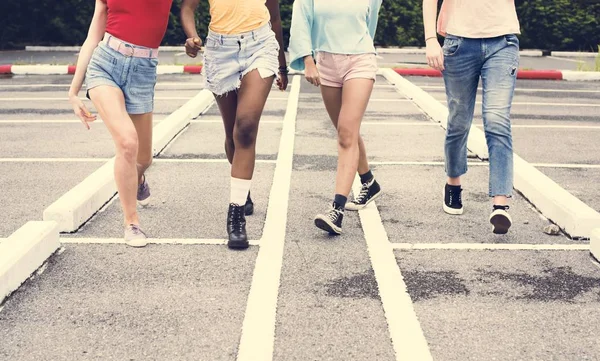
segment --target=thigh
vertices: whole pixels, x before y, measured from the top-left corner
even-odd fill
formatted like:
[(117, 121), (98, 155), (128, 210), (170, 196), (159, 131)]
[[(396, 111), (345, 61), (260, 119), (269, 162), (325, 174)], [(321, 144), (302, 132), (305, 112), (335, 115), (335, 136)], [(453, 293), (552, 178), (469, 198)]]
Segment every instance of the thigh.
[(215, 94), (215, 98), (221, 114), (223, 122), (226, 135), (230, 137), (232, 136), (236, 118), (238, 99), (238, 95), (236, 91), (232, 91), (220, 96)]
[(358, 130), (360, 128), (360, 124), (365, 112), (371, 95), (374, 83), (371, 79), (356, 78), (344, 82), (342, 90), (342, 99), (341, 108), (338, 120), (338, 127), (345, 126)]
[(256, 121), (257, 125), (263, 111), (266, 101), (272, 87), (274, 76), (271, 76), (263, 79), (257, 70), (253, 70), (244, 76), (242, 80), (240, 89), (238, 93), (238, 98), (236, 114), (236, 119), (252, 120)]
[(519, 39), (514, 35), (506, 35), (490, 41), (490, 47), (493, 51), (491, 55), (487, 58), (482, 68), (483, 106), (484, 115), (491, 111), (501, 113), (505, 116), (510, 110), (516, 83), (519, 60)]
[(321, 85), (321, 92), (325, 107), (327, 111), (334, 126), (337, 128), (338, 121), (341, 109), (342, 103), (342, 87), (333, 87)]
[(96, 109), (115, 141), (126, 135), (135, 135), (136, 130), (129, 115), (126, 111), (123, 93), (120, 88), (110, 86), (102, 85), (89, 90), (90, 97)]
[(444, 57), (444, 68), (443, 75), (449, 108), (451, 113), (457, 108), (466, 111), (473, 109), (477, 92), (477, 88), (483, 63), (481, 59), (481, 44), (479, 39), (469, 39), (448, 35), (444, 41), (443, 49)]

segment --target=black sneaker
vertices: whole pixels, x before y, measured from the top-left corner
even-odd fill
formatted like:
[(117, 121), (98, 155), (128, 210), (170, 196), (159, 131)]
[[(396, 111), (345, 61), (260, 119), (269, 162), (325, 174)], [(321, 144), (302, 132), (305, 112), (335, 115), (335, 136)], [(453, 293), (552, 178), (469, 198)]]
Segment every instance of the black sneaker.
[(447, 213), (453, 215), (459, 215), (463, 214), (463, 209), (462, 200), (461, 196), (462, 190), (461, 186), (454, 186), (446, 184), (444, 190), (444, 199), (443, 210)]
[(245, 215), (248, 216), (253, 214), (254, 210), (254, 204), (250, 196), (250, 193), (248, 193), (247, 199), (245, 205), (244, 204)]
[(490, 222), (492, 225), (492, 232), (495, 234), (506, 234), (511, 226), (512, 224), (512, 220), (510, 216), (507, 211), (509, 208), (509, 206), (503, 206), (493, 205), (493, 211), (490, 216)]
[(249, 247), (249, 243), (247, 239), (246, 229), (245, 228), (246, 224), (244, 210), (244, 206), (240, 206), (232, 203), (229, 207), (227, 222), (228, 243), (227, 244), (229, 248), (234, 249), (245, 249)]
[(316, 216), (314, 222), (317, 227), (333, 235), (340, 235), (342, 232), (342, 222), (344, 214), (344, 210), (333, 207), (328, 213), (324, 214), (320, 214)]
[(369, 182), (363, 183), (360, 192), (357, 197), (356, 197), (345, 205), (345, 210), (356, 211), (360, 210), (364, 208), (372, 201), (381, 195), (381, 190), (380, 186), (373, 177)]

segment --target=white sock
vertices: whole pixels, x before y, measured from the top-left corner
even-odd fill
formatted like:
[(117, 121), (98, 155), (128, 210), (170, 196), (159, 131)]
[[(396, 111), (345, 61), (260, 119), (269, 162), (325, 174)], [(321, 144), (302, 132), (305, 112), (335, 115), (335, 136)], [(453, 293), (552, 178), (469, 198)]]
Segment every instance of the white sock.
[(236, 204), (242, 207), (246, 202), (247, 198), (250, 188), (251, 184), (251, 180), (247, 180), (231, 177), (231, 184), (230, 203)]

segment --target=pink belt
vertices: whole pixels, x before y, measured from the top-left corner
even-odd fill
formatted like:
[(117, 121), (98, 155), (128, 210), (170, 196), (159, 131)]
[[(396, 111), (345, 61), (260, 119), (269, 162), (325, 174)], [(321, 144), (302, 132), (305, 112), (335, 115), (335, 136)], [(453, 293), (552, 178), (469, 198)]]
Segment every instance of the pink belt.
[(147, 48), (143, 47), (139, 47), (123, 41), (111, 35), (112, 34), (105, 33), (103, 41), (107, 46), (115, 50), (128, 57), (151, 58), (158, 58), (158, 49)]

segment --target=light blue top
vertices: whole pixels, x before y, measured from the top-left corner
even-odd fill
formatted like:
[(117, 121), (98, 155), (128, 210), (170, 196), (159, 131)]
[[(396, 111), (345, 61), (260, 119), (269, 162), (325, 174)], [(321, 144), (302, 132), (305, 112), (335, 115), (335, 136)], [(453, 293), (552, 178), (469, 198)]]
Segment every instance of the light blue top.
[(295, 0), (293, 6), (292, 22), (291, 26), (289, 51), (291, 68), (302, 71), (305, 67), (303, 58), (308, 55), (312, 55), (320, 51), (339, 54), (363, 54), (376, 52), (373, 42), (377, 26), (378, 14), (383, 0)]

